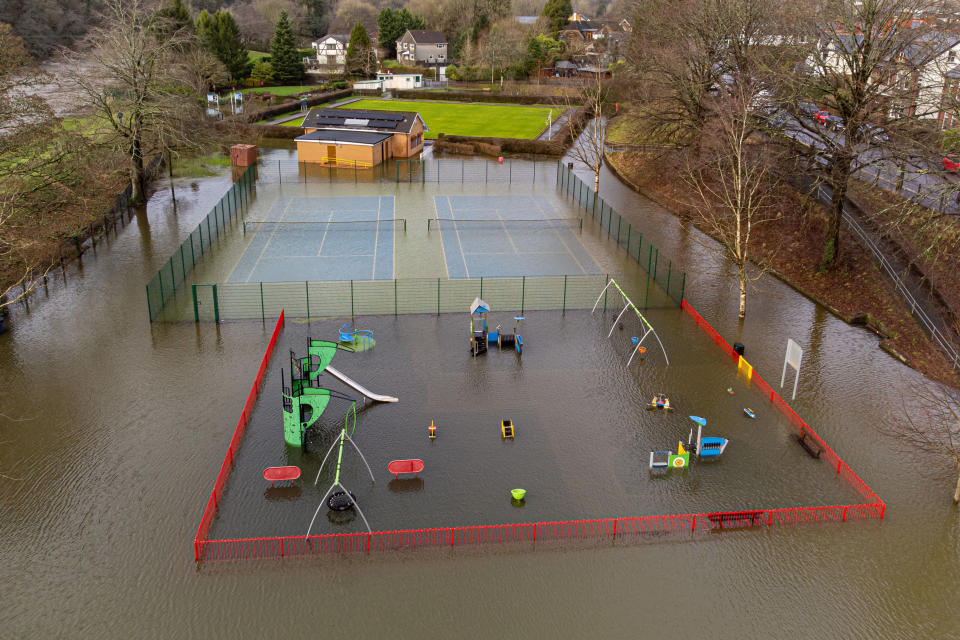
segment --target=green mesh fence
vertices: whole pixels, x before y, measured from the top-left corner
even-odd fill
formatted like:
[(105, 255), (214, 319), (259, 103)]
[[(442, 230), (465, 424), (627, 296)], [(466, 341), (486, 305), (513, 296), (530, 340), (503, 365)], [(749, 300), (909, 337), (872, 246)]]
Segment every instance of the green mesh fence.
[[(667, 294), (676, 304), (680, 304), (684, 296), (685, 282), (685, 272), (673, 268), (672, 261), (660, 255), (659, 249), (650, 242), (645, 240), (642, 233), (627, 222), (586, 183), (575, 174), (569, 166), (557, 163), (557, 180), (558, 188), (565, 193), (597, 222), (604, 231), (638, 263), (647, 271), (648, 277), (663, 288)], [(647, 301), (643, 301), (643, 307), (648, 307)], [(642, 301), (635, 301), (640, 307)]]
[(206, 216), (182, 243), (146, 286), (148, 313), (151, 322), (158, 316), (165, 303), (173, 296), (197, 263), (216, 241), (240, 220), (242, 213), (248, 206), (256, 174), (256, 166), (250, 166), (239, 177)]
[(217, 321), (243, 319), (264, 319), (276, 317), (283, 308), (286, 316), (313, 318), (337, 316), (459, 313), (466, 310), (475, 297), (481, 297), (499, 311), (517, 311), (583, 309), (592, 308), (598, 294), (609, 279), (606, 275), (457, 279), (406, 279), (366, 281), (193, 284), (195, 320), (212, 319)]

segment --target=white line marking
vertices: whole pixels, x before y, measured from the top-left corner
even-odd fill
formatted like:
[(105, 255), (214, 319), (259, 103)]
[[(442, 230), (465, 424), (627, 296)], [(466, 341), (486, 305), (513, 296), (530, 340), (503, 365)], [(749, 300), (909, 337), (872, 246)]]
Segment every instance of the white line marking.
[[(244, 282), (250, 282), (250, 279), (256, 271), (263, 256), (273, 239), (275, 234), (277, 233), (278, 227), (275, 227), (263, 248), (260, 252), (250, 274)], [(287, 202), (283, 209), (280, 218), (281, 222), (286, 215), (287, 211), (292, 203), (292, 197)]]

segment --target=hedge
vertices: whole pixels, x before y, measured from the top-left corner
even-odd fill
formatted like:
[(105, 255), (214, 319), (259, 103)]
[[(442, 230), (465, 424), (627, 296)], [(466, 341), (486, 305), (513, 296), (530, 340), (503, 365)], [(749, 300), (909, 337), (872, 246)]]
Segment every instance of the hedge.
[(519, 96), (495, 94), (479, 92), (464, 93), (460, 92), (427, 92), (415, 90), (397, 90), (392, 92), (395, 98), (408, 99), (423, 101), (434, 101), (480, 102), (535, 105), (533, 104), (562, 105), (566, 104), (566, 100), (560, 96)]

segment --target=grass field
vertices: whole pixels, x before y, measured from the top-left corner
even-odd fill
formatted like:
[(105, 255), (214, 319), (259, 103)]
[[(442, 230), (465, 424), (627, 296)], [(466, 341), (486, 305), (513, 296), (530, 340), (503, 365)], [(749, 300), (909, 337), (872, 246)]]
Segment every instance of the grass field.
[(262, 59), (270, 56), (270, 52), (252, 51), (248, 50), (248, 58), (251, 63), (255, 64)]
[(546, 128), (548, 114), (552, 112), (554, 121), (563, 112), (562, 108), (550, 107), (485, 104), (470, 104), (424, 101), (380, 100), (361, 100), (344, 106), (348, 109), (358, 109), (408, 111), (418, 111), (430, 130), (424, 136), (429, 139), (436, 139), (438, 134), (533, 139)]

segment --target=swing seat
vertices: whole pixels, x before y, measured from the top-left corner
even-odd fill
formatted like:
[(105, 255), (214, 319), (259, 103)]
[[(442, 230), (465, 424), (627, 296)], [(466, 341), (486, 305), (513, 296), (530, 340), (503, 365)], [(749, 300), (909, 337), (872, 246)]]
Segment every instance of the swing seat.
[(263, 472), (264, 479), (270, 481), (272, 487), (274, 482), (283, 481), (293, 481), (297, 479), (301, 476), (301, 469), (297, 466), (281, 466), (279, 467), (268, 467)]

